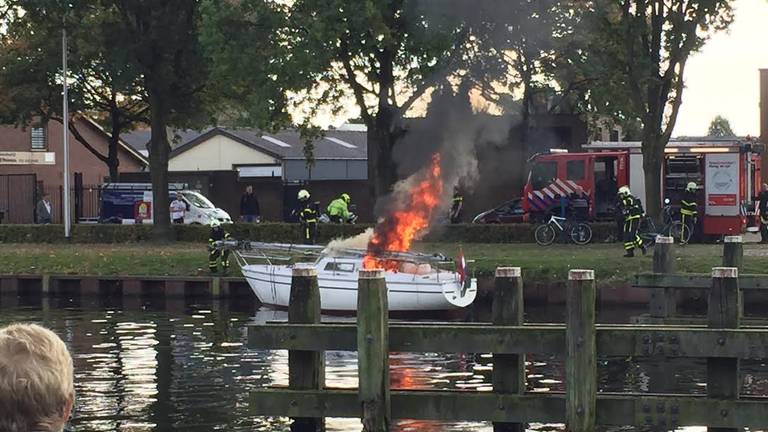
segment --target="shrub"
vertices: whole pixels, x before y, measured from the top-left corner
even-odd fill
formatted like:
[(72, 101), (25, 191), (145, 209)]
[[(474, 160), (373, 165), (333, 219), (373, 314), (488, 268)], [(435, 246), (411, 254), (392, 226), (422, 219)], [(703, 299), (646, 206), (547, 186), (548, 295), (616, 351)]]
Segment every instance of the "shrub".
[[(432, 242), (475, 243), (529, 243), (534, 241), (533, 232), (535, 226), (530, 224), (511, 224), (497, 225), (463, 224), (439, 226), (422, 240)], [(119, 243), (148, 241), (152, 239), (152, 225), (81, 224), (72, 226), (72, 243)], [(235, 239), (269, 242), (296, 243), (301, 241), (299, 224), (275, 223), (252, 224), (248, 223), (236, 223), (226, 228)], [(0, 225), (0, 242), (11, 243), (57, 243), (65, 241), (63, 225)], [(326, 243), (333, 239), (350, 237), (360, 233), (371, 225), (350, 225), (320, 224), (318, 228), (318, 243)], [(206, 242), (210, 228), (202, 225), (173, 225), (176, 240), (186, 242)], [(615, 223), (596, 223), (591, 225), (593, 230), (593, 242), (602, 242), (615, 233)]]

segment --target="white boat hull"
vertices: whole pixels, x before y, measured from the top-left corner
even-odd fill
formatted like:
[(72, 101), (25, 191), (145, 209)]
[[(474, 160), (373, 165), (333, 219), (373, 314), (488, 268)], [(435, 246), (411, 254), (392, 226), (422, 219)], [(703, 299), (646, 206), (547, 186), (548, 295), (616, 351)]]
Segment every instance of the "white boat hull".
[[(390, 311), (422, 311), (445, 310), (468, 306), (474, 301), (477, 291), (477, 279), (471, 279), (470, 285), (463, 289), (457, 273), (449, 272), (433, 272), (425, 275), (393, 272), (384, 272), (388, 291), (388, 306)], [(263, 304), (281, 307), (287, 307), (289, 303), (292, 272), (292, 265), (254, 264), (242, 266), (242, 272), (254, 293)], [(327, 271), (318, 269), (318, 283), (321, 300), (321, 309), (325, 311), (356, 311), (357, 304), (358, 271)]]

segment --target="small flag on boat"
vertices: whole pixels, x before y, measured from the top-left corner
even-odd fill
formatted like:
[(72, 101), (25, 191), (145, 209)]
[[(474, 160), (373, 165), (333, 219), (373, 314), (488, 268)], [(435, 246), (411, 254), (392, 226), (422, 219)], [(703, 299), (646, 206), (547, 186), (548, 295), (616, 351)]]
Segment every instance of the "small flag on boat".
[(465, 282), (467, 274), (466, 262), (464, 256), (463, 251), (460, 247), (458, 254), (456, 258), (456, 270), (460, 277), (460, 281), (462, 284)]

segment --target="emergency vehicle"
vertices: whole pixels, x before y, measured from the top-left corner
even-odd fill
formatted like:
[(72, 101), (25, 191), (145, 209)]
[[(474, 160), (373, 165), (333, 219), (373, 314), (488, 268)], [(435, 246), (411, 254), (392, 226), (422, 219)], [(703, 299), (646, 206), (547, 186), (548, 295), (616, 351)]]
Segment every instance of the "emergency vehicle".
[[(763, 145), (750, 139), (705, 139), (678, 139), (668, 143), (662, 168), (662, 200), (666, 198), (678, 204), (688, 182), (695, 182), (698, 186), (700, 228), (705, 235), (723, 235), (743, 233), (747, 226), (748, 216), (754, 214), (753, 198), (761, 190), (760, 162)], [(576, 153), (554, 151), (532, 157), (528, 180), (523, 191), (522, 206), (530, 221), (560, 208), (564, 202), (578, 197), (587, 202), (589, 218), (595, 220), (613, 220), (617, 189), (627, 184), (634, 195), (646, 203), (643, 158), (640, 142), (596, 142), (583, 146), (588, 152)]]

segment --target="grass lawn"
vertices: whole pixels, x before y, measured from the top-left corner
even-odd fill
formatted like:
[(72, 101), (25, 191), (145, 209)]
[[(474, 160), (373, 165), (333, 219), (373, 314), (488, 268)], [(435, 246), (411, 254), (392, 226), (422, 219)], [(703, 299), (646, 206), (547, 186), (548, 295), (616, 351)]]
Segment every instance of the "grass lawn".
[[(143, 243), (139, 244), (77, 244), (73, 245), (25, 244), (0, 244), (0, 274), (34, 274), (41, 273), (107, 275), (123, 274), (130, 275), (207, 275), (207, 252), (204, 244), (183, 243), (161, 246)], [(469, 265), (480, 274), (492, 274), (496, 266), (519, 266), (523, 268), (525, 279), (531, 281), (564, 281), (570, 268), (596, 269), (598, 280), (605, 282), (628, 280), (634, 273), (652, 270), (652, 253), (630, 259), (622, 257), (623, 251), (620, 244), (595, 244), (586, 246), (564, 245), (541, 247), (534, 244), (464, 244), (462, 248), (467, 259), (476, 261)], [(677, 267), (680, 272), (708, 272), (710, 268), (721, 264), (722, 245), (690, 245), (683, 248), (676, 247)], [(745, 247), (745, 273), (768, 273), (768, 246), (747, 243)], [(430, 252), (441, 252), (454, 257), (459, 247), (454, 244), (420, 243), (415, 249)], [(234, 268), (231, 274), (238, 275), (238, 271)]]

